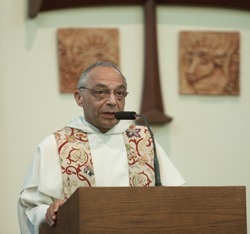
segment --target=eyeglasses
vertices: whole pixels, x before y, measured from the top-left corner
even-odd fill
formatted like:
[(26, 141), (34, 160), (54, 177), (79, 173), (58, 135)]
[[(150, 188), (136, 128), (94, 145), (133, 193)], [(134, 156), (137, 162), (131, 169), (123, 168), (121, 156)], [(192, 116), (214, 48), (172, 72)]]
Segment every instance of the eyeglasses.
[[(103, 99), (109, 96), (110, 96), (111, 92), (110, 90), (104, 88), (96, 89), (90, 89), (85, 87), (81, 87), (78, 89), (84, 89), (90, 91), (93, 96), (99, 99)], [(114, 95), (118, 100), (122, 100), (125, 99), (125, 98), (128, 94), (128, 92), (123, 90), (116, 90), (114, 91)]]

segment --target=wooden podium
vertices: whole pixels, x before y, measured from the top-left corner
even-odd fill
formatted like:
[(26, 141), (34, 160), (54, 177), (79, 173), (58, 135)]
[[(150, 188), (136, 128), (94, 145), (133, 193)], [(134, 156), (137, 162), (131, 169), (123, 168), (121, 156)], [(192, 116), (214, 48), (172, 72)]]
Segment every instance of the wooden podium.
[(147, 187), (143, 188), (135, 187), (103, 187), (79, 188), (75, 192), (59, 210), (57, 223), (55, 227), (50, 227), (46, 224), (41, 225), (39, 234), (71, 234), (94, 233), (151, 233), (176, 233), (195, 234), (214, 233), (219, 234), (226, 233), (247, 234), (246, 213), (246, 191), (245, 187), (239, 186), (231, 186), (229, 187)]

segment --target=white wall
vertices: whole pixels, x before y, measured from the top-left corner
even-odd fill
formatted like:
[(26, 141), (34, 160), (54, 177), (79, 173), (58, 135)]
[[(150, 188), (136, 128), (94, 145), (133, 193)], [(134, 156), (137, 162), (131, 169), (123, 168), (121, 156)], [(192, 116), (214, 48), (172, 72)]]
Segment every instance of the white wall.
[[(156, 138), (163, 146), (190, 185), (247, 185), (248, 201), (250, 197), (250, 146), (250, 78), (250, 12), (205, 8), (182, 8), (161, 6), (157, 8), (158, 15), (159, 53), (161, 80), (166, 113), (174, 118), (173, 122), (165, 126), (153, 127)], [(0, 103), (1, 107), (0, 124), (1, 129), (0, 136), (0, 166), (1, 186), (0, 233), (15, 234), (19, 232), (16, 211), (16, 202), (21, 189), (24, 177), (36, 146), (44, 137), (63, 126), (71, 116), (81, 114), (81, 110), (75, 105), (72, 95), (59, 93), (58, 70), (56, 52), (56, 28), (61, 27), (118, 27), (120, 31), (120, 50), (121, 68), (128, 81), (130, 94), (127, 100), (126, 109), (139, 112), (143, 71), (143, 11), (141, 7), (123, 7), (89, 8), (48, 12), (40, 14), (36, 19), (31, 20), (26, 18), (26, 0), (0, 0)], [(178, 31), (187, 29), (239, 30), (241, 34), (241, 95), (236, 97), (196, 96), (184, 96), (178, 94)]]

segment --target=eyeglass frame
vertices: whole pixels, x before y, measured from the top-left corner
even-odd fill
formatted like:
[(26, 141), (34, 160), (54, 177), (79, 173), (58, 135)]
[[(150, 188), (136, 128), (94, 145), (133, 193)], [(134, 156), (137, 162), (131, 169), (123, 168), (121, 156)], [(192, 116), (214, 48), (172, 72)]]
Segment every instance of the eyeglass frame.
[[(91, 93), (95, 98), (102, 99), (106, 98), (111, 95), (111, 91), (105, 88), (96, 89), (92, 89), (85, 87), (79, 87), (78, 90), (83, 89), (90, 91)], [(119, 92), (124, 92), (125, 95), (121, 97), (117, 97), (116, 94), (117, 91), (120, 91), (118, 90), (116, 90), (113, 92), (115, 97), (116, 97), (116, 99), (120, 100), (124, 100), (126, 98), (129, 93), (130, 92), (125, 91), (121, 91)], [(97, 92), (99, 91), (105, 91), (105, 96), (103, 97), (98, 97), (97, 94), (98, 96)]]

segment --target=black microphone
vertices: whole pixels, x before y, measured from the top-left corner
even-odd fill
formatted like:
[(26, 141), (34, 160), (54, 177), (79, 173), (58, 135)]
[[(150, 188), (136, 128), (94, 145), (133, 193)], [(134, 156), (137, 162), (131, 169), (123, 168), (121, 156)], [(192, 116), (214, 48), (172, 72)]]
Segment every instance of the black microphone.
[(136, 112), (124, 111), (122, 112), (116, 112), (115, 115), (114, 115), (117, 120), (135, 120), (136, 118)]
[(134, 120), (139, 117), (139, 118), (143, 118), (144, 121), (149, 131), (150, 135), (152, 139), (153, 144), (154, 156), (154, 164), (155, 182), (155, 186), (162, 186), (160, 175), (160, 171), (159, 164), (156, 147), (154, 136), (154, 135), (147, 120), (145, 116), (141, 114), (137, 114), (136, 112), (128, 111), (124, 111), (122, 112), (116, 112), (115, 115), (114, 115), (117, 120)]

